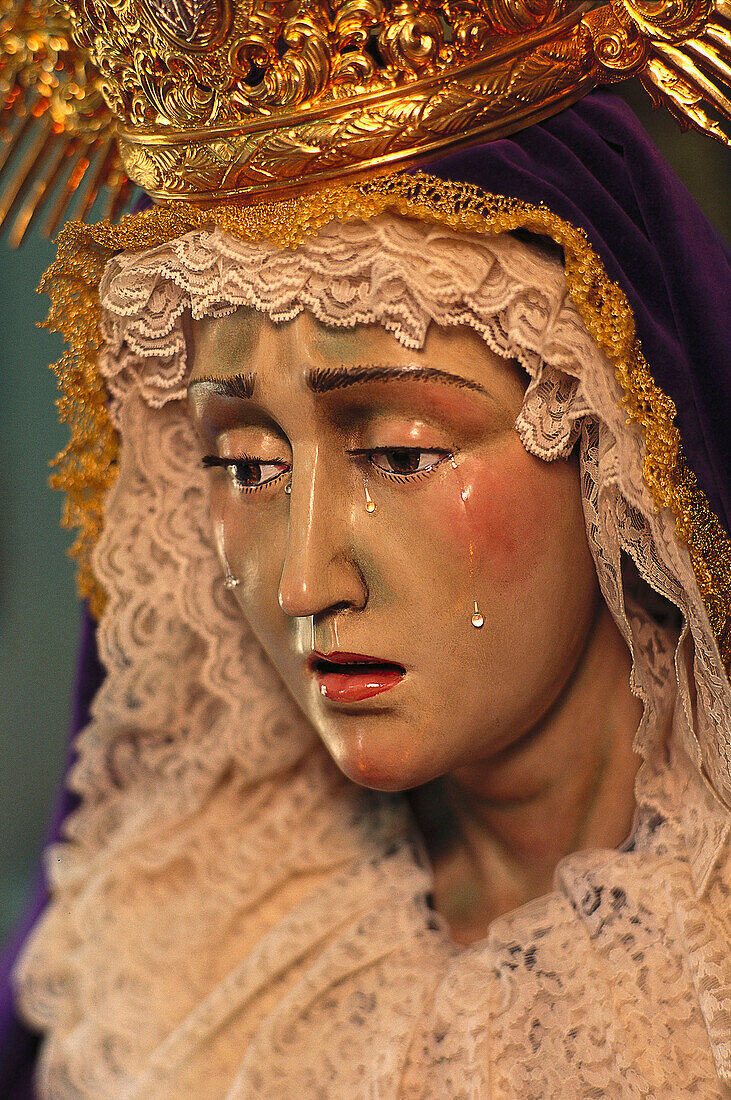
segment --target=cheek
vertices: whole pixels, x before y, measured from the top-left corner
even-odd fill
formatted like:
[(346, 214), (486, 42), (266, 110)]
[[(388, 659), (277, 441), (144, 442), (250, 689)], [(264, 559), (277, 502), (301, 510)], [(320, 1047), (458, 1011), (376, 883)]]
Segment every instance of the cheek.
[(570, 538), (583, 537), (583, 524), (576, 472), (564, 463), (548, 464), (529, 454), (516, 437), (483, 456), (468, 459), (454, 471), (450, 469), (441, 486), (442, 502), (434, 512), (440, 533), (455, 561), (464, 560), (473, 575), (488, 575), (491, 583), (504, 589), (519, 585), (533, 576), (554, 547), (557, 533), (566, 530)]
[(229, 565), (239, 582), (234, 594), (253, 624), (263, 616), (272, 612), (272, 595), (275, 604), (282, 564), (277, 549), (280, 540), (271, 530), (271, 519), (264, 530), (255, 508), (236, 500), (226, 485), (214, 489), (211, 498), (211, 517), (218, 540), (223, 539), (222, 547)]

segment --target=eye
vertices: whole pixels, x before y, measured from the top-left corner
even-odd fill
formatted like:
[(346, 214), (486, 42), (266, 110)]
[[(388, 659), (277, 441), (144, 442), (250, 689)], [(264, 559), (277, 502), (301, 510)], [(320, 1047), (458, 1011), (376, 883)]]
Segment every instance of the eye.
[(223, 467), (231, 479), (236, 489), (242, 492), (253, 492), (277, 481), (290, 470), (289, 464), (278, 460), (265, 461), (261, 459), (246, 455), (235, 458), (222, 457), (209, 455), (202, 459), (204, 467)]
[(365, 456), (371, 465), (381, 474), (394, 480), (408, 480), (423, 477), (434, 469), (452, 453), (444, 450), (407, 447), (384, 448), (365, 449), (351, 453)]

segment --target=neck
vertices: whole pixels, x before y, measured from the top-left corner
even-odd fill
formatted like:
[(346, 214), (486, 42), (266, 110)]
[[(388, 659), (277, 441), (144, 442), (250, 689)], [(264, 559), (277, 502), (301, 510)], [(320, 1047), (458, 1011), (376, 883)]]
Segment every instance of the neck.
[(592, 847), (617, 847), (630, 831), (634, 808), (634, 780), (640, 759), (632, 752), (632, 742), (643, 708), (628, 688), (631, 664), (629, 651), (603, 600), (581, 658), (561, 696), (541, 722), (499, 754), (444, 778), (443, 789), (458, 828), (459, 843), (435, 865), (435, 898), (437, 907), (448, 918), (455, 940), (467, 943), (484, 936), (490, 920), (550, 890), (557, 862), (569, 853)]

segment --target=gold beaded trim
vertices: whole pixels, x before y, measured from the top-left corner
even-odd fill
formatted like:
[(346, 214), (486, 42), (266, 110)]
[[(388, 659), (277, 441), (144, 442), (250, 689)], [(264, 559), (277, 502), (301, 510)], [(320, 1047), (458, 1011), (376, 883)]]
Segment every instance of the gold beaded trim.
[(62, 524), (79, 530), (71, 552), (78, 562), (79, 591), (99, 617), (106, 597), (93, 573), (91, 555), (102, 527), (104, 499), (115, 477), (117, 441), (107, 410), (105, 386), (95, 367), (101, 342), (99, 284), (107, 260), (119, 250), (141, 251), (172, 240), (193, 229), (215, 225), (237, 237), (254, 241), (267, 239), (280, 246), (295, 247), (332, 220), (368, 219), (387, 211), (468, 232), (496, 234), (520, 228), (549, 236), (563, 247), (568, 290), (595, 341), (615, 366), (629, 420), (641, 426), (646, 446), (643, 473), (657, 508), (670, 507), (675, 515), (677, 539), (687, 545), (698, 584), (727, 669), (731, 673), (731, 543), (685, 460), (672, 400), (656, 386), (641, 351), (631, 307), (619, 286), (611, 280), (585, 233), (546, 209), (484, 192), (475, 186), (443, 181), (422, 173), (381, 177), (367, 182), (327, 189), (274, 203), (244, 207), (228, 204), (206, 209), (172, 202), (123, 219), (117, 227), (106, 222), (93, 226), (69, 222), (60, 235), (58, 256), (38, 288), (50, 295), (52, 304), (47, 326), (63, 335), (70, 349), (56, 366), (62, 394), (59, 404), (62, 419), (70, 423), (71, 441), (56, 460), (51, 484), (68, 494)]

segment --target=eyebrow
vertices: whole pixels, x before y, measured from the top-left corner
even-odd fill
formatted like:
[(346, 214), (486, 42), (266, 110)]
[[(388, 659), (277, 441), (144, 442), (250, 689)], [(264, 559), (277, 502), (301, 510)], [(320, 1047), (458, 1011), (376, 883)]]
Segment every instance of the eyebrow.
[[(353, 368), (316, 368), (308, 371), (306, 375), (307, 386), (315, 393), (322, 394), (354, 385), (375, 381), (431, 381), (481, 393), (491, 398), (490, 393), (477, 382), (434, 367), (372, 365)], [(201, 377), (192, 381), (189, 388), (204, 384), (221, 396), (247, 400), (253, 396), (256, 380), (255, 374), (250, 372), (240, 372), (226, 377)]]
[(309, 371), (307, 375), (307, 383), (314, 392), (320, 394), (353, 385), (374, 381), (388, 381), (392, 380), (411, 381), (432, 381), (478, 392), (490, 397), (489, 392), (476, 382), (434, 367), (396, 366), (381, 366), (374, 365), (355, 368), (320, 368)]
[(245, 400), (249, 399), (253, 396), (256, 378), (255, 374), (250, 372), (239, 372), (230, 376), (222, 377), (206, 376), (194, 379), (189, 385), (188, 389), (200, 385), (205, 385), (221, 396)]

